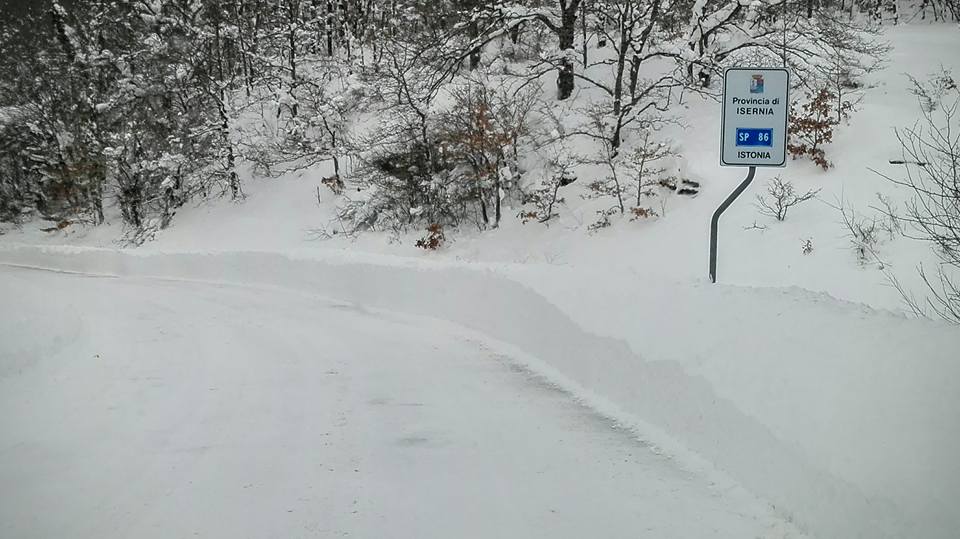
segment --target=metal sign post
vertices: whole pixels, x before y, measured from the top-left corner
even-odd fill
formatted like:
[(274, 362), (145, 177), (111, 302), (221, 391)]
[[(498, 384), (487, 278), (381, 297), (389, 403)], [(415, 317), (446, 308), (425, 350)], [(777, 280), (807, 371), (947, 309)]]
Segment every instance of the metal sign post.
[(712, 215), (711, 225), (709, 271), (711, 282), (716, 282), (718, 224), (721, 215), (749, 185), (755, 177), (756, 167), (784, 167), (786, 162), (787, 123), (789, 115), (789, 72), (782, 68), (729, 68), (724, 74), (720, 159), (721, 166), (749, 166), (747, 177), (723, 202)]
[(716, 277), (717, 246), (718, 238), (718, 225), (720, 216), (749, 185), (754, 178), (756, 170), (755, 165), (748, 168), (748, 174), (746, 178), (736, 189), (717, 209), (714, 213), (711, 220), (710, 252), (709, 271), (711, 282), (716, 283)]

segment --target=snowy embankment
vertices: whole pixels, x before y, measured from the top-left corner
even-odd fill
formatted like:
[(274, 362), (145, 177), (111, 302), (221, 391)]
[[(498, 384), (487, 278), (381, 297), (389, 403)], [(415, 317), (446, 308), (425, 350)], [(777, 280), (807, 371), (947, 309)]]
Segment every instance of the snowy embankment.
[[(0, 263), (88, 273), (279, 286), (381, 309), (440, 318), (479, 332), (506, 352), (580, 396), (586, 403), (627, 426), (686, 465), (708, 471), (701, 459), (775, 505), (777, 510), (821, 537), (949, 537), (960, 525), (951, 501), (960, 498), (960, 424), (954, 414), (960, 407), (960, 331), (935, 322), (913, 320), (795, 288), (767, 289), (707, 285), (701, 281), (641, 282), (627, 272), (517, 265), (465, 265), (362, 255), (281, 254), (261, 252), (175, 253), (6, 245), (0, 247)], [(617, 314), (631, 312), (629, 321)]]

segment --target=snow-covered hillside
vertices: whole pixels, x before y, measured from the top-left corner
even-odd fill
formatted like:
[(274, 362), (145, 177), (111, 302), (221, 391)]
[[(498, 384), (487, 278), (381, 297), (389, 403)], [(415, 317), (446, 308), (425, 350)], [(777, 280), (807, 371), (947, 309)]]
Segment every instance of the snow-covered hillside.
[[(678, 125), (666, 127), (663, 134), (681, 154), (676, 166), (681, 174), (702, 184), (701, 194), (695, 198), (669, 197), (656, 207), (659, 218), (641, 222), (623, 221), (594, 235), (587, 232), (598, 204), (582, 200), (576, 189), (570, 192), (557, 220), (546, 226), (509, 219), (499, 229), (482, 232), (466, 227), (451, 234), (452, 244), (441, 253), (423, 253), (413, 245), (422, 232), (414, 231), (403, 237), (384, 233), (368, 233), (356, 238), (318, 239), (318, 230), (336, 230), (335, 212), (341, 200), (320, 183), (332, 171), (326, 166), (276, 179), (252, 177), (245, 187), (247, 198), (242, 204), (216, 199), (182, 209), (174, 227), (162, 232), (145, 248), (163, 250), (275, 250), (308, 249), (320, 252), (344, 250), (473, 262), (542, 263), (565, 266), (617, 267), (647, 275), (700, 279), (705, 275), (710, 214), (744, 176), (745, 169), (718, 167), (719, 102), (691, 94), (677, 118)], [(960, 39), (955, 25), (914, 24), (886, 28), (884, 37), (893, 47), (885, 69), (867, 76), (867, 90), (848, 124), (839, 126), (826, 154), (835, 167), (825, 172), (808, 160), (790, 160), (786, 169), (762, 169), (749, 190), (723, 215), (719, 275), (722, 282), (751, 286), (797, 286), (880, 308), (902, 309), (902, 297), (892, 287), (874, 257), (858, 258), (836, 206), (842, 202), (860, 215), (879, 216), (877, 193), (890, 197), (900, 210), (909, 193), (885, 180), (881, 175), (903, 176), (903, 166), (887, 163), (903, 156), (894, 129), (912, 126), (921, 118), (922, 109), (911, 90), (909, 75), (921, 79), (945, 67), (960, 73)], [(122, 245), (121, 219), (115, 214), (107, 225), (41, 232), (49, 224), (32, 222), (18, 229), (6, 224), (4, 242), (110, 247)], [(920, 294), (924, 291), (914, 269), (920, 262), (933, 263), (927, 244), (902, 238), (881, 237), (877, 252), (886, 268)], [(764, 192), (769, 180), (777, 175), (796, 184), (798, 190), (822, 189), (816, 200), (793, 209), (784, 223), (759, 214), (754, 197)], [(805, 256), (802, 245), (809, 238), (814, 251)], [(584, 167), (584, 179), (599, 173), (596, 168)]]
[[(652, 220), (615, 219), (612, 226), (589, 232), (599, 203), (579, 197), (597, 167), (582, 166), (550, 226), (506, 218), (496, 230), (452, 229), (442, 250), (424, 251), (413, 246), (423, 232), (320, 238), (334, 226), (341, 199), (320, 182), (332, 172), (323, 166), (277, 178), (246, 178), (244, 202), (216, 200), (183, 207), (173, 225), (139, 248), (121, 248), (122, 226), (115, 213), (105, 226), (40, 231), (48, 222), (4, 227), (0, 242), (0, 290), (5, 306), (0, 321), (0, 483), (30, 486), (16, 504), (0, 504), (0, 517), (11, 536), (170, 536), (201, 532), (208, 536), (329, 536), (342, 531), (365, 537), (533, 536), (660, 537), (953, 537), (960, 524), (953, 502), (960, 496), (960, 328), (907, 314), (890, 274), (917, 295), (925, 292), (915, 266), (937, 262), (928, 244), (898, 235), (882, 236), (868, 258), (857, 256), (836, 205), (874, 216), (879, 192), (901, 207), (910, 194), (881, 177), (903, 174), (895, 128), (913, 125), (921, 113), (907, 75), (922, 78), (944, 67), (960, 74), (960, 32), (955, 25), (907, 24), (885, 29), (892, 50), (886, 68), (868, 75), (861, 103), (825, 151), (835, 166), (827, 172), (802, 159), (764, 171), (721, 220), (719, 284), (706, 280), (709, 215), (743, 177), (745, 170), (718, 167), (719, 102), (688, 94), (674, 124), (661, 131), (679, 153), (674, 172), (701, 184), (699, 195), (658, 198)], [(759, 214), (753, 200), (776, 174), (803, 190), (822, 189), (816, 199), (794, 208), (783, 223)], [(272, 508), (265, 520), (210, 521), (203, 515), (264, 502)], [(116, 278), (105, 280), (37, 272), (33, 268)], [(44, 521), (43, 512), (69, 500), (70, 508)], [(56, 482), (75, 486), (87, 495), (58, 493)], [(210, 505), (186, 505), (197, 495)], [(610, 421), (630, 434), (611, 432)]]

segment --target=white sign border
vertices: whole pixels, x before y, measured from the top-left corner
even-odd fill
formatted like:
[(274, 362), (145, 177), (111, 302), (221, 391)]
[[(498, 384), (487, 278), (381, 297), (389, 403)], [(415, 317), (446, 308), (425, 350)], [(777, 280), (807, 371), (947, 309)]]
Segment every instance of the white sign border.
[[(723, 77), (722, 107), (721, 114), (720, 166), (725, 167), (754, 167), (777, 168), (786, 168), (787, 154), (788, 125), (790, 113), (790, 99), (791, 79), (790, 70), (784, 67), (729, 67), (724, 70)], [(784, 123), (784, 142), (783, 161), (779, 164), (753, 164), (739, 163), (729, 164), (724, 161), (724, 148), (725, 144), (726, 120), (725, 110), (726, 106), (726, 97), (727, 75), (728, 71), (782, 71), (786, 74), (787, 80), (786, 88), (787, 92), (785, 104), (786, 108)]]

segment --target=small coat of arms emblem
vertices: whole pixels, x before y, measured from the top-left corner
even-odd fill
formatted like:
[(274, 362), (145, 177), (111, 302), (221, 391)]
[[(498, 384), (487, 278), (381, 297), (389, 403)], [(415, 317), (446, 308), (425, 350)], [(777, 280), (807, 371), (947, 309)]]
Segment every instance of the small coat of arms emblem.
[(754, 74), (751, 79), (750, 86), (750, 93), (755, 94), (759, 94), (764, 92), (764, 82), (763, 75), (759, 74)]

